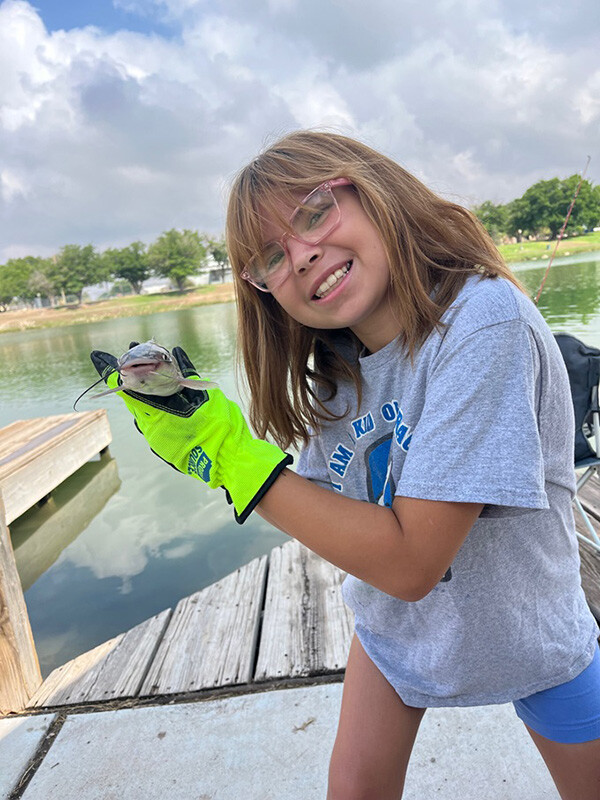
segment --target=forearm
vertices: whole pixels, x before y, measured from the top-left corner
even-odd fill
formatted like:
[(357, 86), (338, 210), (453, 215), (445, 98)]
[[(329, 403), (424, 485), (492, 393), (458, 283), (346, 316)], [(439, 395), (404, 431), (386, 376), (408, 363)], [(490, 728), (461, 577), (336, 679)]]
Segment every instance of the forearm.
[(260, 514), (276, 527), (285, 532), (331, 563), (387, 593), (407, 599), (415, 599), (415, 586), (420, 583), (418, 572), (421, 568), (397, 518), (392, 509), (367, 502), (351, 499), (317, 486), (289, 470), (285, 470), (264, 497), (257, 508)]
[[(148, 401), (141, 394), (118, 392), (136, 419), (136, 425), (156, 454), (178, 469), (214, 487), (225, 487), (234, 506), (236, 518), (240, 524), (255, 507), (269, 521), (333, 564), (389, 594), (407, 600), (418, 600), (430, 591), (443, 576), (479, 513), (483, 505), (432, 501), (406, 497), (395, 497), (391, 509), (364, 501), (354, 500), (319, 487), (285, 468), (289, 456), (267, 441), (253, 438), (238, 406), (217, 389), (197, 391), (188, 386), (173, 395)], [(111, 389), (116, 387), (118, 379), (118, 359), (107, 353), (94, 350), (94, 364)], [(190, 375), (193, 368), (184, 352), (174, 348), (174, 354), (183, 374)]]

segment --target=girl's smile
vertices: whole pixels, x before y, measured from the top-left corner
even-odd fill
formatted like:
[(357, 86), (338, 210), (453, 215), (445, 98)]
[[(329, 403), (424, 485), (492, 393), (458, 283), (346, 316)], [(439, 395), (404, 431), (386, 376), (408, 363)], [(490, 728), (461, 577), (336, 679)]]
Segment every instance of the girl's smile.
[[(324, 329), (350, 328), (370, 352), (374, 352), (388, 343), (401, 332), (389, 305), (390, 274), (387, 255), (378, 231), (365, 212), (354, 189), (345, 187), (334, 190), (341, 212), (340, 224), (319, 244), (309, 244), (290, 237), (286, 243), (291, 265), (290, 274), (282, 284), (272, 291), (273, 296), (289, 315), (305, 326)], [(280, 238), (283, 232), (280, 226), (269, 223), (263, 231), (265, 241)]]

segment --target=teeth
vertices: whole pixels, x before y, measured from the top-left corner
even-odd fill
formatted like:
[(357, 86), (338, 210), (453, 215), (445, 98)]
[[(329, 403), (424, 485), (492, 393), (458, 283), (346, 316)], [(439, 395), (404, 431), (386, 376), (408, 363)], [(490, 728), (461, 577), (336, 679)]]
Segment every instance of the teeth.
[(331, 290), (344, 276), (349, 270), (351, 263), (350, 261), (341, 268), (336, 269), (318, 288), (316, 292), (316, 297), (321, 298)]

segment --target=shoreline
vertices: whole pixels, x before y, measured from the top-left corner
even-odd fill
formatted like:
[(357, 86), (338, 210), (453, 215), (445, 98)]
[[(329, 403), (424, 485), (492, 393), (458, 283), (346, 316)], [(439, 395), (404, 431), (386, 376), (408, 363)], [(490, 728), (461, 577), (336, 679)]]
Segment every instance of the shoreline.
[[(52, 308), (22, 309), (0, 313), (0, 334), (91, 323), (114, 318), (139, 316), (200, 306), (235, 301), (234, 283), (224, 283), (200, 288), (183, 293), (175, 292), (160, 294), (127, 296), (88, 303), (77, 306), (65, 306)], [(503, 245), (498, 248), (508, 264), (527, 263), (542, 262), (537, 266), (542, 267), (552, 255), (554, 242), (528, 242), (521, 245)], [(594, 252), (600, 252), (598, 242), (579, 242), (572, 238), (557, 255), (558, 258)]]
[(129, 296), (87, 303), (77, 306), (65, 306), (52, 308), (24, 309), (0, 313), (0, 334), (91, 323), (116, 318), (139, 316), (234, 301), (235, 297), (233, 283), (225, 283), (207, 287), (203, 287), (190, 292)]

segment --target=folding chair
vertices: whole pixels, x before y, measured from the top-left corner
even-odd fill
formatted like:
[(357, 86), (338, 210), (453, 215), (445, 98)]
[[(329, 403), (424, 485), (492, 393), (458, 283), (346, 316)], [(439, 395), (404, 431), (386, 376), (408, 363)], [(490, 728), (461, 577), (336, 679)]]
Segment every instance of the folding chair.
[[(600, 475), (600, 419), (599, 396), (600, 372), (600, 350), (585, 344), (573, 336), (566, 334), (556, 334), (555, 338), (563, 356), (569, 376), (574, 409), (576, 426), (574, 464), (576, 472), (583, 471), (577, 478), (577, 493), (595, 475)], [(600, 539), (577, 494), (574, 503), (587, 529), (587, 535), (577, 532), (578, 537), (600, 553)]]

